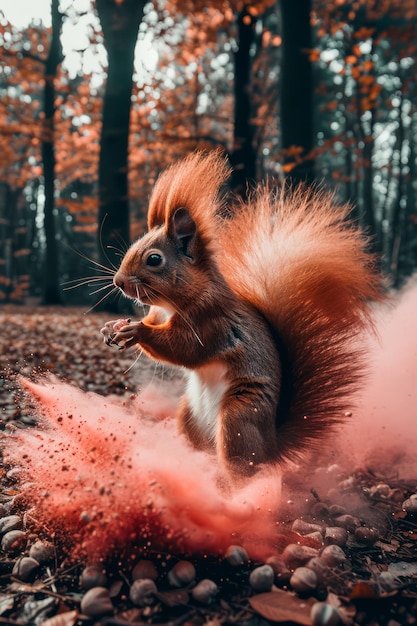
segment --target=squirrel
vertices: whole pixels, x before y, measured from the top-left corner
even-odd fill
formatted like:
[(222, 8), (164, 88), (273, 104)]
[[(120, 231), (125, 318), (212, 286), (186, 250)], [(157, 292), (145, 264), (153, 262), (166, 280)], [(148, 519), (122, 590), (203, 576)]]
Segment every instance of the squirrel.
[(214, 450), (221, 466), (232, 477), (248, 477), (263, 467), (299, 460), (307, 452), (318, 450), (322, 438), (347, 418), (352, 394), (358, 390), (365, 370), (365, 351), (359, 340), (362, 332), (372, 326), (371, 303), (383, 300), (384, 287), (374, 259), (367, 250), (368, 238), (349, 220), (350, 206), (335, 206), (333, 194), (304, 186), (270, 189), (265, 183), (250, 191), (248, 199), (228, 201), (225, 186), (231, 172), (226, 159), (219, 151), (196, 152), (168, 167), (157, 180), (150, 197), (148, 215), (148, 233), (129, 247), (112, 281), (127, 297), (151, 308), (142, 321), (118, 320), (108, 322), (102, 330), (106, 343), (125, 349), (138, 345), (150, 358), (186, 368), (190, 376), (177, 413), (178, 427), (198, 450)]

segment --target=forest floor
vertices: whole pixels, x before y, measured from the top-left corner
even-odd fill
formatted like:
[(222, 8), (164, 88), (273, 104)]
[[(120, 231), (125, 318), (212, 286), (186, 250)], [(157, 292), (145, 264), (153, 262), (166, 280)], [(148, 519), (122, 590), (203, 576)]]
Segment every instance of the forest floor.
[[(165, 554), (164, 558), (145, 555), (134, 568), (117, 556), (96, 566), (80, 561), (70, 563), (52, 528), (46, 533), (31, 512), (30, 502), (21, 497), (21, 486), (13, 468), (4, 464), (0, 471), (0, 624), (59, 626), (102, 624), (114, 625), (139, 624), (203, 625), (238, 624), (257, 626), (273, 623), (325, 626), (396, 626), (417, 624), (417, 477), (399, 478), (393, 469), (328, 467), (329, 472), (340, 473), (336, 501), (313, 492), (309, 506), (298, 519), (291, 519), (287, 509), (281, 522), (288, 538), (266, 562), (255, 562), (237, 545), (222, 555)], [(133, 354), (104, 349), (99, 330), (111, 316), (101, 313), (85, 315), (82, 309), (4, 306), (0, 312), (0, 388), (1, 432), (7, 445), (7, 431), (36, 426), (37, 418), (33, 405), (20, 391), (17, 374), (31, 378), (47, 371), (85, 391), (93, 391), (103, 395), (129, 396), (155, 377), (178, 393), (182, 377), (166, 369), (157, 368), (143, 357), (136, 362)], [(302, 474), (294, 476), (285, 488), (290, 499), (292, 486), (297, 480), (308, 481)]]

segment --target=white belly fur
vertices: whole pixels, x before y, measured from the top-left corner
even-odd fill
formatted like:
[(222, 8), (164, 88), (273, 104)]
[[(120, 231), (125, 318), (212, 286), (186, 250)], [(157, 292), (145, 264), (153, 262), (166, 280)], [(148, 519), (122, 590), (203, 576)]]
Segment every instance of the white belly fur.
[(226, 376), (227, 369), (225, 365), (216, 363), (190, 372), (187, 388), (187, 394), (190, 408), (193, 415), (195, 425), (209, 440), (214, 441), (216, 437), (217, 427), (217, 420), (221, 402), (224, 394), (228, 387)]
[(163, 306), (152, 305), (149, 310), (149, 314), (151, 314), (156, 317), (154, 317), (154, 323), (162, 324), (170, 319), (174, 312), (175, 311), (167, 306), (161, 307)]

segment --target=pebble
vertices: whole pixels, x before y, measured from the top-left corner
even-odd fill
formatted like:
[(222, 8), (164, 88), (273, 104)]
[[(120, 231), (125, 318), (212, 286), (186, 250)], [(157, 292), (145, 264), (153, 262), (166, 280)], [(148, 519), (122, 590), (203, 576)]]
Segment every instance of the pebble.
[(9, 553), (17, 552), (23, 550), (26, 543), (27, 537), (25, 532), (21, 530), (12, 530), (3, 535), (1, 543), (1, 548), (4, 552)]
[(231, 545), (227, 550), (224, 558), (227, 563), (233, 567), (237, 567), (246, 565), (249, 561), (249, 557), (247, 551), (242, 547), (238, 545)]
[(13, 576), (24, 582), (29, 582), (33, 580), (37, 571), (40, 566), (39, 562), (31, 557), (23, 556), (18, 559), (15, 563), (12, 572)]
[(157, 592), (157, 587), (153, 579), (140, 578), (140, 579), (135, 579), (130, 588), (129, 595), (130, 599), (135, 606), (142, 607), (149, 606), (155, 602), (155, 595)]
[(316, 541), (320, 544), (323, 544), (323, 536), (322, 532), (311, 532), (313, 533), (309, 533), (304, 537), (313, 539)]
[(324, 548), (321, 554), (321, 557), (329, 567), (338, 567), (344, 570), (350, 568), (350, 563), (341, 547), (336, 545), (329, 545)]
[(304, 565), (312, 558), (319, 555), (319, 551), (314, 548), (297, 544), (290, 544), (286, 546), (283, 552), (282, 557), (286, 565), (290, 569), (294, 569)]
[(347, 530), (341, 527), (335, 526), (337, 527), (327, 527), (325, 531), (324, 540), (325, 545), (333, 545), (344, 546), (346, 543), (348, 538), (348, 534)]
[(178, 588), (186, 586), (193, 582), (195, 578), (196, 572), (194, 565), (190, 561), (182, 560), (177, 562), (174, 566), (168, 573), (168, 581), (170, 585)]
[(84, 568), (80, 576), (80, 585), (82, 589), (86, 591), (95, 587), (105, 587), (107, 584), (107, 578), (103, 568), (95, 565), (91, 565)]
[(417, 494), (412, 494), (411, 496), (402, 503), (402, 509), (409, 515), (416, 515), (417, 513)]
[(354, 538), (360, 543), (368, 544), (372, 544), (379, 539), (379, 535), (375, 529), (366, 527), (358, 527), (354, 534)]
[(144, 559), (137, 562), (132, 571), (132, 580), (145, 579), (150, 579), (155, 581), (158, 577), (158, 572), (156, 567), (154, 563), (149, 560)]
[(329, 508), (329, 512), (332, 517), (338, 517), (342, 515), (346, 514), (346, 508), (340, 505), (336, 504), (332, 504)]
[(81, 601), (81, 613), (89, 617), (98, 617), (110, 614), (112, 614), (114, 610), (109, 591), (106, 587), (98, 586), (90, 589), (86, 592)]
[(219, 591), (217, 584), (213, 581), (209, 579), (202, 579), (191, 591), (192, 598), (196, 601), (202, 604), (207, 605), (211, 604), (214, 600)]
[(44, 564), (52, 561), (55, 557), (55, 546), (51, 543), (46, 541), (38, 540), (31, 546), (29, 552), (29, 556), (37, 560), (40, 564)]
[(319, 583), (325, 583), (329, 576), (330, 569), (326, 562), (320, 557), (315, 557), (310, 559), (306, 565), (307, 567), (315, 572)]
[(335, 517), (334, 522), (335, 525), (345, 529), (349, 532), (354, 532), (359, 525), (360, 527), (360, 521), (357, 517), (347, 514), (343, 514)]
[(384, 483), (380, 483), (371, 487), (369, 490), (370, 495), (373, 496), (377, 496), (386, 498), (388, 497), (391, 490), (390, 486), (389, 485)]
[(21, 529), (23, 524), (20, 516), (16, 515), (10, 515), (0, 518), (0, 536), (12, 530)]
[(306, 535), (310, 533), (317, 532), (322, 533), (323, 529), (321, 525), (307, 522), (304, 520), (299, 518), (293, 521), (292, 530), (297, 533), (301, 535)]
[(254, 591), (261, 592), (266, 592), (271, 591), (275, 578), (275, 574), (273, 568), (269, 564), (265, 564), (252, 570), (249, 577), (249, 583), (251, 587)]
[(291, 572), (285, 563), (282, 558), (274, 555), (267, 559), (266, 564), (271, 566), (274, 572), (276, 582), (284, 583), (288, 582), (291, 576)]
[(311, 612), (311, 616), (312, 626), (339, 626), (342, 622), (340, 614), (336, 607), (333, 606), (324, 602), (316, 602), (312, 607)]
[(312, 569), (305, 567), (299, 567), (294, 570), (289, 582), (291, 586), (294, 591), (302, 595), (311, 593), (315, 591), (317, 587), (318, 581), (317, 575)]

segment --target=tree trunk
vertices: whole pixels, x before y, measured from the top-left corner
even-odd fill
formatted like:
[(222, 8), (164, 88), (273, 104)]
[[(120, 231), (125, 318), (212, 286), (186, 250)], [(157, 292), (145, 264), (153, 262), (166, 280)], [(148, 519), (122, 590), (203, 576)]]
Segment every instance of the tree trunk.
[(54, 81), (57, 75), (57, 69), (63, 58), (60, 37), (62, 22), (62, 16), (59, 11), (59, 0), (51, 0), (52, 34), (48, 56), (46, 60), (45, 71), (44, 104), (44, 115), (42, 145), (42, 154), (45, 190), (44, 227), (46, 243), (45, 266), (44, 276), (45, 280), (43, 298), (44, 304), (61, 304), (61, 294), (59, 286), (58, 251), (54, 210), (54, 172), (55, 168), (54, 137), (55, 92)]
[(103, 104), (99, 167), (99, 251), (102, 264), (113, 269), (120, 264), (120, 251), (125, 249), (129, 242), (128, 162), (128, 144), (134, 58), (134, 53), (145, 4), (145, 0), (124, 0), (120, 2), (113, 0), (96, 0), (96, 5), (103, 32), (108, 58), (107, 80)]
[(310, 19), (312, 4), (311, 0), (280, 0), (282, 24), (281, 106), (281, 118), (280, 122), (282, 142), (282, 147), (284, 154), (284, 171), (295, 184), (302, 180), (309, 182), (314, 181), (314, 162), (309, 154), (313, 147), (313, 84), (312, 67), (309, 57), (309, 51), (312, 47)]
[(237, 22), (238, 34), (238, 49), (234, 56), (234, 69), (235, 73), (234, 84), (234, 129), (233, 148), (230, 158), (233, 169), (231, 184), (232, 189), (242, 197), (246, 196), (248, 182), (255, 181), (256, 175), (256, 155), (253, 144), (253, 128), (250, 120), (252, 112), (250, 95), (251, 73), (252, 66), (251, 57), (251, 49), (255, 38), (254, 27), (255, 29), (254, 19), (245, 8), (239, 13)]

